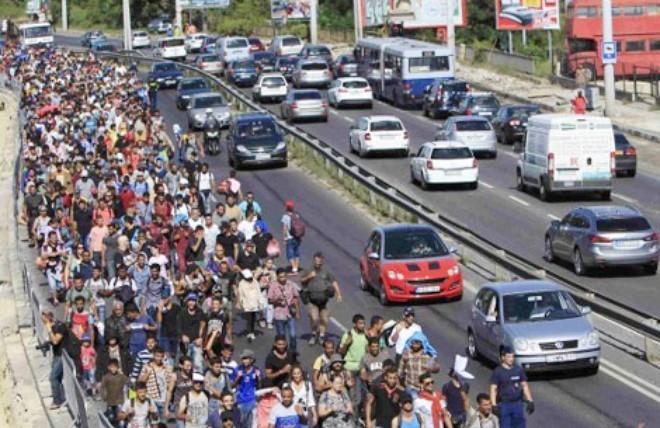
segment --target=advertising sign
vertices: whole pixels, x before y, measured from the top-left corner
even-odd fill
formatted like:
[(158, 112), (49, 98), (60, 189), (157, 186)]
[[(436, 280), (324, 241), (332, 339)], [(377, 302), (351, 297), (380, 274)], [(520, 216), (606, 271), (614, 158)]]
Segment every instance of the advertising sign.
[(27, 15), (31, 15), (38, 14), (40, 11), (41, 5), (41, 1), (39, 0), (27, 0), (26, 5), (26, 13)]
[(310, 5), (311, 0), (271, 0), (271, 18), (274, 20), (293, 19), (306, 20), (310, 19), (311, 6)]
[(179, 0), (179, 3), (182, 9), (186, 10), (189, 9), (202, 9), (221, 8), (225, 8), (229, 7), (231, 0)]
[[(382, 26), (388, 23), (398, 24), (402, 23), (405, 29), (446, 27), (448, 20), (448, 10), (449, 0), (360, 0), (362, 11), (362, 22), (364, 27)], [(464, 26), (467, 21), (466, 12), (466, 0), (453, 0), (454, 8), (454, 26)]]
[(496, 26), (498, 30), (558, 30), (560, 27), (559, 14), (559, 0), (495, 0), (496, 12)]

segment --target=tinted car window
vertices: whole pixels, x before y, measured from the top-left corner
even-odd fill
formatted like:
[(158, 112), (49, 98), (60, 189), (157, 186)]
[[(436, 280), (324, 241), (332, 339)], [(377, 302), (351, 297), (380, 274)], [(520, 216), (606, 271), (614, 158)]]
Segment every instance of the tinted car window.
[(545, 291), (543, 292), (524, 293), (512, 295), (506, 295), (503, 297), (504, 307), (504, 321), (508, 323), (517, 323), (543, 321), (572, 318), (581, 316), (581, 312), (568, 293), (564, 291)]
[(171, 40), (165, 40), (162, 42), (162, 46), (165, 47), (171, 47), (184, 46), (185, 42), (183, 39), (173, 39)]
[(294, 94), (294, 99), (299, 100), (312, 100), (321, 99), (321, 94), (318, 92), (299, 92)]
[(471, 158), (472, 155), (469, 149), (465, 147), (460, 147), (456, 148), (450, 148), (434, 149), (432, 155), (431, 159), (454, 159)]
[(283, 78), (279, 77), (273, 77), (269, 78), (264, 78), (262, 85), (268, 87), (272, 87), (285, 86), (286, 84), (285, 80)]
[(286, 38), (282, 39), (282, 45), (285, 46), (293, 46), (300, 45), (301, 43), (301, 41), (299, 39), (291, 37), (292, 38)]
[(171, 71), (177, 70), (177, 68), (175, 64), (171, 63), (164, 63), (162, 64), (158, 64), (154, 66), (154, 71), (158, 72)]
[(301, 69), (304, 70), (309, 70), (316, 71), (325, 70), (328, 68), (327, 64), (323, 63), (306, 63), (301, 65)]
[(367, 82), (363, 81), (347, 81), (343, 83), (343, 87), (348, 88), (355, 88), (353, 89), (365, 88), (369, 86)]
[(183, 89), (199, 89), (206, 88), (207, 86), (204, 80), (196, 80), (194, 81), (186, 81), (182, 82), (181, 87)]
[(385, 234), (385, 240), (384, 257), (387, 259), (406, 259), (423, 258), (444, 256), (448, 254), (448, 249), (435, 233), (431, 231), (418, 231), (414, 232), (406, 231), (393, 231)]
[(461, 121), (456, 123), (456, 131), (487, 131), (491, 129), (490, 124), (486, 121)]
[(248, 42), (244, 39), (232, 39), (227, 41), (226, 46), (228, 48), (241, 48), (248, 47)]
[(340, 63), (343, 64), (356, 63), (356, 61), (354, 57), (350, 56), (345, 56), (341, 58)]
[(237, 133), (242, 137), (248, 137), (252, 139), (270, 138), (278, 133), (275, 124), (269, 120), (255, 120), (251, 121), (242, 121), (237, 124)]
[(330, 51), (328, 48), (324, 47), (315, 47), (313, 48), (309, 48), (306, 52), (310, 55), (330, 55)]
[(210, 56), (206, 56), (202, 57), (202, 62), (216, 62), (220, 61), (219, 57), (216, 55), (208, 55)]
[(596, 227), (599, 232), (627, 232), (644, 231), (652, 228), (646, 219), (638, 216), (639, 217), (621, 217), (601, 218), (596, 221)]
[(466, 82), (456, 82), (454, 83), (447, 83), (442, 85), (442, 86), (445, 91), (456, 92), (466, 92), (468, 88), (466, 87), (468, 86)]
[(224, 106), (225, 104), (224, 99), (220, 96), (215, 96), (213, 97), (208, 97), (198, 98), (194, 100), (194, 108), (207, 108)]
[(255, 65), (254, 61), (248, 60), (250, 61), (243, 61), (234, 63), (233, 68), (242, 68), (240, 69), (249, 68), (253, 68), (256, 66)]
[(381, 121), (371, 122), (371, 128), (370, 126), (371, 131), (400, 131), (404, 129), (401, 123), (396, 121), (385, 120), (387, 121)]
[(495, 97), (478, 97), (474, 98), (474, 105), (493, 107), (495, 107), (499, 106), (499, 103)]
[(630, 144), (626, 137), (622, 134), (618, 133), (614, 133), (615, 145), (617, 149), (623, 149), (627, 148)]
[(526, 119), (535, 114), (539, 113), (539, 108), (523, 107), (514, 108), (508, 109), (508, 117), (515, 117), (523, 119)]
[(295, 58), (280, 58), (278, 61), (280, 65), (294, 65), (299, 61)]

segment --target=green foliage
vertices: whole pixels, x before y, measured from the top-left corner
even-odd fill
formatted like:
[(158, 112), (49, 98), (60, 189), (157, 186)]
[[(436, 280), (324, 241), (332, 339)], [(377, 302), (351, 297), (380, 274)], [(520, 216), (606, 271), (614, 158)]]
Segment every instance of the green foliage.
[(498, 33), (495, 27), (495, 9), (493, 0), (472, 0), (467, 2), (468, 26), (457, 29), (456, 34), (457, 42), (462, 43), (471, 44), (476, 41), (484, 41), (494, 43), (498, 38)]
[(18, 19), (26, 17), (25, 12), (25, 2), (21, 0), (0, 0), (0, 14), (3, 19)]
[(329, 29), (338, 29), (349, 30), (354, 28), (354, 19), (352, 1), (350, 0), (326, 0), (319, 2), (319, 9), (318, 24), (320, 28)]
[(262, 26), (266, 21), (270, 19), (270, 0), (233, 0), (231, 6), (220, 13), (220, 21), (214, 25), (209, 27), (210, 31), (219, 33), (225, 35), (243, 35), (250, 34), (255, 27)]

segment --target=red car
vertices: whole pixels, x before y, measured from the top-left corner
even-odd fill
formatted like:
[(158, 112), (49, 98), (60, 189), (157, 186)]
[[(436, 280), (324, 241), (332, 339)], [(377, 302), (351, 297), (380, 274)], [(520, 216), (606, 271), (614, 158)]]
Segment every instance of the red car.
[(386, 305), (391, 302), (402, 302), (443, 299), (450, 300), (461, 300), (463, 292), (463, 279), (460, 267), (452, 255), (453, 250), (449, 249), (433, 229), (425, 225), (403, 224), (394, 224), (376, 227), (372, 232), (360, 260), (361, 286), (362, 290), (375, 290), (382, 305)]
[(249, 37), (248, 40), (250, 47), (249, 46), (250, 53), (264, 51), (265, 47), (260, 39), (255, 37)]

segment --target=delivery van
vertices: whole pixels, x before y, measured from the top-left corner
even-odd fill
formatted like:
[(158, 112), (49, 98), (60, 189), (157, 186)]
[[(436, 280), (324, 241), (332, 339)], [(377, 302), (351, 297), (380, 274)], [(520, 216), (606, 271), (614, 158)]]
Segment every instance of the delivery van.
[(250, 56), (250, 45), (248, 39), (244, 37), (225, 37), (220, 39), (216, 43), (216, 52), (219, 56), (225, 68), (231, 62), (249, 58)]
[(181, 37), (170, 37), (157, 40), (156, 46), (153, 51), (153, 57), (169, 60), (174, 60), (185, 61), (187, 53), (185, 46), (185, 39)]
[(543, 114), (530, 117), (527, 125), (524, 149), (517, 166), (517, 188), (523, 192), (529, 188), (538, 189), (540, 200), (547, 201), (559, 193), (574, 192), (595, 192), (604, 200), (610, 200), (615, 172), (615, 145), (612, 124), (608, 118), (582, 115), (552, 114)]

